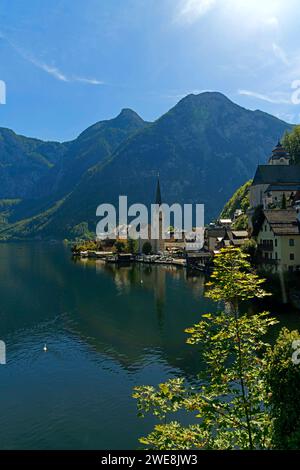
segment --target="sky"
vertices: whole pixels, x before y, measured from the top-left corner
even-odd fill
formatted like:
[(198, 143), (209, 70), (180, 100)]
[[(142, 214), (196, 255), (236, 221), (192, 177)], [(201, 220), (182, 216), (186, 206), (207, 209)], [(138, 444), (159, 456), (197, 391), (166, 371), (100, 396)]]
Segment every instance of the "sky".
[(0, 126), (10, 128), (18, 133), (47, 140), (71, 140), (90, 125), (100, 120), (113, 118), (124, 108), (131, 108), (146, 120), (153, 121), (166, 112), (187, 94), (205, 91), (221, 91), (233, 101), (249, 109), (261, 109), (291, 123), (300, 123), (300, 8), (296, 0), (27, 0), (0, 0)]

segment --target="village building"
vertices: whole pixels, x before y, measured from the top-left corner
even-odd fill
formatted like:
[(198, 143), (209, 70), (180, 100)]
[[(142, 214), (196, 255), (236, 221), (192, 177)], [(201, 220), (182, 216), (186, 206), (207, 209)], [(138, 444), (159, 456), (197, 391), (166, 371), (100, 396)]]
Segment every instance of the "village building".
[(210, 226), (206, 228), (205, 233), (205, 245), (206, 249), (212, 253), (213, 253), (218, 249), (220, 241), (224, 238), (226, 233), (226, 228), (224, 227)]
[(226, 232), (223, 238), (219, 239), (216, 248), (218, 250), (231, 246), (239, 248), (243, 246), (245, 242), (249, 240), (249, 236), (247, 230), (234, 230), (226, 229)]
[(289, 155), (279, 142), (272, 153), (267, 165), (258, 165), (250, 190), (250, 209), (248, 213), (250, 217), (256, 207), (261, 206), (265, 209), (275, 207), (283, 208), (282, 205), (287, 204), (292, 201), (293, 197), (300, 187), (300, 165), (295, 165), (291, 164), (291, 160)]
[(250, 207), (248, 211), (249, 231), (256, 238), (258, 245), (258, 258), (261, 265), (271, 271), (295, 271), (300, 269), (300, 165), (294, 165), (289, 155), (279, 141), (277, 145), (273, 150), (267, 165), (258, 165), (250, 190)]
[(260, 263), (268, 270), (275, 272), (279, 269), (292, 272), (300, 270), (300, 224), (299, 215), (294, 208), (284, 210), (265, 210), (263, 222), (260, 229), (257, 237), (257, 241), (260, 254)]

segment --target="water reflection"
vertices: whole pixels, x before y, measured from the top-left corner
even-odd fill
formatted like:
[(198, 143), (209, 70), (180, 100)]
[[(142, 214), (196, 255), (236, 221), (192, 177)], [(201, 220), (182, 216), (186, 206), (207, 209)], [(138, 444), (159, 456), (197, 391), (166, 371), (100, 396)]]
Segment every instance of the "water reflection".
[[(184, 329), (198, 321), (204, 312), (216, 312), (216, 305), (203, 297), (205, 280), (203, 276), (191, 276), (184, 269), (167, 266), (137, 265), (122, 267), (109, 265), (97, 260), (73, 261), (67, 248), (60, 245), (32, 244), (0, 246), (0, 338), (7, 343), (7, 366), (0, 366), (1, 393), (0, 406), (0, 448), (71, 448), (75, 449), (136, 448), (138, 436), (145, 434), (153, 424), (151, 420), (137, 420), (135, 404), (131, 398), (132, 389), (135, 384), (158, 383), (171, 377), (184, 375), (192, 380), (201, 367), (196, 349), (185, 344), (186, 336)], [(45, 342), (48, 346), (48, 353), (42, 352)]]

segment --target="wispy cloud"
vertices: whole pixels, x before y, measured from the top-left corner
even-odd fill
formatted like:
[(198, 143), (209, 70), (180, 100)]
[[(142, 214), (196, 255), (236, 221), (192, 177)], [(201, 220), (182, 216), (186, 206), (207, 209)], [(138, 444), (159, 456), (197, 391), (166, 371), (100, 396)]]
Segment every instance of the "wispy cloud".
[(38, 68), (51, 75), (58, 80), (66, 82), (70, 81), (68, 77), (62, 72), (57, 68), (54, 66), (52, 66), (40, 61), (28, 54), (25, 54), (21, 53), (21, 54), (23, 58), (31, 63)]
[(291, 104), (291, 98), (287, 95), (289, 94), (279, 93), (265, 94), (254, 91), (240, 89), (237, 94), (251, 97), (274, 104)]
[(103, 81), (101, 81), (97, 79), (92, 78), (80, 77), (73, 77), (73, 81), (76, 81), (93, 85), (103, 85), (106, 83)]
[(78, 82), (85, 83), (91, 85), (103, 85), (106, 83), (95, 78), (91, 78), (71, 75), (66, 74), (58, 68), (56, 66), (48, 64), (40, 60), (35, 57), (29, 52), (24, 50), (14, 43), (9, 40), (4, 34), (0, 32), (0, 38), (4, 39), (22, 58), (48, 74), (52, 76), (56, 79), (60, 81), (67, 82)]
[(22, 57), (30, 62), (38, 68), (42, 70), (52, 76), (56, 79), (65, 82), (78, 82), (85, 83), (91, 85), (103, 85), (104, 82), (94, 78), (81, 77), (77, 76), (67, 75), (56, 67), (45, 63), (38, 60), (32, 56), (27, 54), (26, 55), (22, 54)]
[(192, 23), (196, 21), (207, 13), (212, 9), (216, 2), (216, 0), (181, 0), (178, 5), (175, 17), (175, 22), (188, 23)]
[(275, 56), (285, 65), (289, 66), (290, 64), (290, 62), (284, 49), (277, 44), (275, 43), (272, 44), (272, 49)]

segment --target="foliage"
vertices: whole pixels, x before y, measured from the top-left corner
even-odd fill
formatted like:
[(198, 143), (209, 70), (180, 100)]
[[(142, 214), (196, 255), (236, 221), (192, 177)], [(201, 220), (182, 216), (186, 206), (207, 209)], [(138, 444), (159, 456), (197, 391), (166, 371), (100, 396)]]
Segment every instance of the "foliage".
[(257, 250), (257, 244), (255, 240), (253, 239), (248, 239), (250, 240), (246, 240), (244, 244), (243, 244), (241, 248), (242, 252), (243, 252), (249, 255), (251, 262), (252, 263), (254, 262)]
[(152, 253), (152, 246), (150, 242), (148, 241), (147, 241), (143, 244), (142, 249), (143, 254), (148, 255)]
[(253, 227), (252, 236), (257, 236), (262, 226), (265, 216), (264, 217), (263, 207), (261, 204), (254, 209), (254, 212), (252, 216), (252, 225)]
[[(146, 438), (142, 438), (141, 442), (152, 448), (161, 448), (166, 444), (169, 449), (178, 449), (187, 444), (191, 449), (202, 447), (210, 449), (259, 449), (268, 448), (270, 444), (270, 435), (271, 421), (266, 408), (267, 400), (263, 372), (264, 361), (263, 354), (270, 346), (262, 340), (269, 327), (277, 322), (265, 312), (254, 315), (239, 313), (239, 302), (256, 297), (261, 298), (268, 295), (262, 288), (263, 280), (253, 273), (247, 255), (236, 248), (231, 247), (222, 250), (215, 258), (215, 268), (208, 286), (207, 297), (224, 304), (224, 310), (215, 315), (211, 314), (203, 315), (201, 322), (186, 330), (189, 334), (188, 343), (200, 347), (201, 356), (206, 366), (196, 386), (190, 386), (181, 379), (172, 379), (156, 388), (145, 386), (135, 388), (134, 396), (138, 401), (138, 409), (141, 416), (148, 411), (159, 419), (165, 421), (163, 425), (156, 426), (153, 432)], [(198, 419), (198, 423), (191, 429), (175, 421), (167, 423), (168, 415), (179, 410), (192, 413), (192, 420)], [(190, 435), (190, 441), (186, 441), (186, 435)]]
[(293, 363), (292, 356), (295, 351), (293, 347), (293, 341), (300, 340), (300, 333), (297, 331), (290, 331), (283, 327), (273, 348), (268, 354), (267, 369), (266, 376), (270, 394), (271, 411), (271, 415), (274, 419), (272, 443), (275, 448), (280, 449), (300, 449), (300, 444), (300, 364), (297, 365)]
[(125, 253), (126, 251), (126, 245), (124, 240), (119, 240), (121, 239), (117, 240), (116, 241), (114, 245), (115, 249), (117, 253)]
[(137, 251), (138, 245), (137, 240), (136, 240), (129, 238), (128, 238), (126, 242), (125, 252), (126, 251), (128, 253), (135, 254)]
[(140, 439), (140, 442), (150, 448), (154, 448), (158, 450), (185, 450), (194, 449), (198, 450), (204, 447), (206, 443), (206, 434), (199, 425), (192, 425), (184, 427), (175, 421), (176, 422), (171, 422), (167, 425), (163, 424), (156, 425), (153, 431), (146, 437)]
[(282, 143), (284, 147), (289, 153), (291, 157), (294, 164), (300, 164), (300, 125), (293, 127), (293, 129), (289, 132), (285, 133), (283, 138)]
[(86, 222), (82, 222), (74, 226), (70, 232), (71, 237), (76, 240), (92, 240), (96, 236), (89, 230), (88, 223)]
[(234, 222), (232, 226), (233, 229), (236, 230), (246, 230), (248, 227), (248, 218), (246, 214), (241, 214)]
[(72, 247), (72, 252), (75, 254), (77, 254), (81, 252), (82, 251), (101, 251), (102, 249), (102, 244), (100, 240), (87, 240), (74, 244)]
[(235, 192), (231, 198), (226, 204), (223, 209), (221, 213), (220, 218), (231, 218), (233, 219), (235, 211), (240, 208), (245, 214), (250, 204), (249, 199), (249, 189), (252, 183), (252, 180), (249, 180)]

